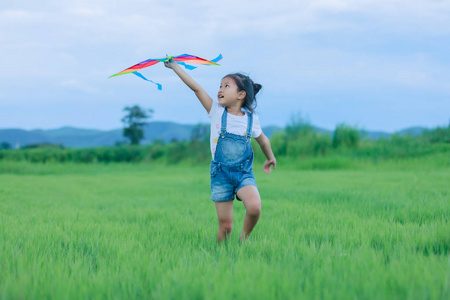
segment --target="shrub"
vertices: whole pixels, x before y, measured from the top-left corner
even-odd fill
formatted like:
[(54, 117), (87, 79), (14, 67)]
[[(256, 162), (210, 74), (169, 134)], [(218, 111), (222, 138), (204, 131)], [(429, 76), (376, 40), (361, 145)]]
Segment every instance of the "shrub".
[(437, 127), (437, 128), (431, 131), (424, 134), (427, 139), (432, 143), (450, 143), (450, 123), (449, 126), (446, 128)]
[(357, 148), (360, 141), (360, 134), (358, 130), (344, 123), (340, 123), (342, 124), (338, 124), (333, 134), (333, 137), (332, 144), (335, 149), (340, 147), (343, 146), (349, 148)]

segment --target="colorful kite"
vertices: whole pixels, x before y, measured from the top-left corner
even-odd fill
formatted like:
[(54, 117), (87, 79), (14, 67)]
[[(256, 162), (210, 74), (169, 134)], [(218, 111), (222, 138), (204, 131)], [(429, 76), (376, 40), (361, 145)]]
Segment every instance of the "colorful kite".
[(178, 56), (166, 56), (166, 58), (156, 59), (149, 59), (141, 62), (133, 66), (111, 76), (109, 78), (116, 76), (132, 73), (141, 78), (145, 80), (153, 83), (157, 85), (159, 90), (162, 90), (162, 85), (146, 78), (142, 74), (136, 71), (155, 65), (160, 62), (165, 62), (170, 60), (170, 59), (190, 70), (197, 68), (197, 67), (187, 64), (188, 63), (192, 64), (215, 65), (220, 65), (216, 63), (221, 60), (222, 56), (221, 54), (216, 58), (211, 60), (207, 60), (199, 57), (187, 54), (183, 54)]

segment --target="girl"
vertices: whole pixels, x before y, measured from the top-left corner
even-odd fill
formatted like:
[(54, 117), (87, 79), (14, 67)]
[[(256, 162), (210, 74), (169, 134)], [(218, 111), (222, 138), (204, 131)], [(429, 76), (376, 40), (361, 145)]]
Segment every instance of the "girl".
[(228, 239), (232, 229), (233, 221), (233, 201), (235, 197), (244, 203), (246, 211), (242, 233), (240, 237), (241, 241), (247, 240), (249, 236), (259, 219), (261, 210), (261, 201), (252, 170), (253, 162), (253, 153), (250, 142), (252, 136), (256, 139), (267, 159), (262, 168), (268, 175), (271, 171), (270, 167), (276, 168), (276, 160), (272, 151), (269, 139), (263, 134), (257, 116), (253, 114), (256, 103), (255, 96), (261, 88), (260, 84), (255, 84), (249, 77), (239, 73), (227, 75), (223, 78), (217, 95), (218, 103), (213, 101), (201, 86), (195, 81), (176, 63), (171, 60), (165, 63), (165, 66), (173, 70), (188, 87), (193, 90), (203, 106), (206, 110), (211, 121), (211, 134), (210, 141), (213, 160), (210, 167), (211, 183), (211, 198), (215, 203), (219, 224), (217, 238), (219, 243), (224, 239)]

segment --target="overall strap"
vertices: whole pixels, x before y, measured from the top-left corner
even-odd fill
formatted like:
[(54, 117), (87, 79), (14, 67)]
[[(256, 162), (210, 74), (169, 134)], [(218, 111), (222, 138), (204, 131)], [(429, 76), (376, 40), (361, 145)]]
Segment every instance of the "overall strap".
[(226, 131), (227, 119), (227, 111), (225, 107), (224, 110), (224, 111), (222, 115), (221, 126), (221, 132), (223, 135)]
[(251, 138), (252, 125), (253, 121), (253, 116), (251, 112), (249, 111), (247, 111), (248, 117), (248, 125), (246, 135), (249, 138)]

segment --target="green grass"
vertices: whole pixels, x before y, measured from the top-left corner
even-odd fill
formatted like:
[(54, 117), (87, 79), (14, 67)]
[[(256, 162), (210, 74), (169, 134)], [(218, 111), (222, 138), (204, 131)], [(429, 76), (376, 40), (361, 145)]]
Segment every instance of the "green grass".
[(346, 160), (336, 161), (325, 159), (281, 163), (272, 175), (262, 174), (260, 163), (254, 167), (262, 199), (262, 216), (248, 244), (239, 242), (245, 210), (241, 202), (235, 202), (234, 227), (230, 241), (218, 246), (216, 242), (217, 219), (214, 204), (210, 201), (208, 166), (132, 164), (32, 164), (24, 162), (0, 162), (0, 299), (330, 299), (450, 299), (450, 184), (450, 169), (443, 156), (440, 164), (433, 158), (398, 162), (371, 163)]

